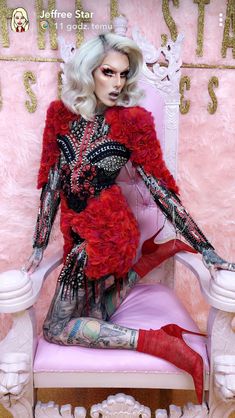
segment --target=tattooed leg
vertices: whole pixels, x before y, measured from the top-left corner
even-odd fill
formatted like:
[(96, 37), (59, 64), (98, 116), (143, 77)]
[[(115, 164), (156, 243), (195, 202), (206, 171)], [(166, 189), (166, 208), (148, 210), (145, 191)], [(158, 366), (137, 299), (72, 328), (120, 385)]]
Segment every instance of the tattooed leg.
[(62, 286), (58, 283), (55, 293), (45, 320), (43, 326), (43, 331), (45, 339), (50, 342), (57, 342), (57, 336), (60, 335), (63, 330), (68, 323), (71, 318), (76, 310), (77, 312), (82, 311), (85, 301), (85, 294), (84, 290), (78, 290), (77, 294), (77, 298), (71, 298), (68, 294), (67, 297), (62, 299)]
[(127, 279), (123, 280), (120, 284), (120, 290), (118, 287), (115, 283), (111, 286), (105, 290), (103, 297), (103, 304), (105, 307), (106, 314), (106, 318), (109, 319), (110, 317), (116, 310), (127, 296), (130, 292), (134, 285), (139, 281), (139, 277), (137, 273), (135, 271), (131, 270), (130, 269)]
[[(84, 303), (84, 308), (82, 312), (79, 316), (83, 316), (84, 317), (88, 316), (94, 318), (104, 320), (106, 320), (106, 316), (102, 302), (103, 296), (105, 289), (105, 280), (101, 279), (100, 280), (96, 282), (92, 281), (88, 282), (88, 294), (86, 297), (87, 300), (85, 304)], [(89, 307), (88, 312), (89, 310), (89, 316), (87, 313), (87, 303)]]
[(77, 319), (71, 319), (62, 332), (56, 336), (53, 342), (65, 345), (78, 345), (83, 347), (123, 349), (136, 349), (138, 337), (138, 330), (126, 328), (118, 325), (109, 323), (98, 319), (86, 317), (82, 317)]
[[(85, 317), (77, 318), (73, 318), (74, 309), (78, 312), (75, 299), (61, 299), (61, 288), (58, 288), (55, 296), (53, 300), (53, 305), (49, 311), (43, 327), (44, 337), (47, 341), (62, 345), (77, 345), (85, 347), (108, 348), (112, 348), (135, 349), (137, 344), (138, 336), (138, 330), (130, 329), (117, 325), (113, 324), (94, 318)], [(81, 311), (84, 307), (85, 300), (84, 297), (85, 293), (83, 290), (79, 290), (78, 299), (78, 307), (80, 306)]]
[[(85, 317), (75, 317), (85, 311), (86, 303), (85, 289), (79, 289), (77, 293), (77, 298), (71, 298), (68, 293), (65, 299), (60, 297), (63, 291), (62, 286), (58, 284), (55, 295), (43, 326), (44, 337), (47, 341), (62, 345), (78, 345), (86, 347), (109, 348), (116, 348), (135, 349), (138, 338), (138, 330), (130, 329), (106, 322), (101, 319)], [(94, 314), (95, 310), (97, 311), (97, 317), (105, 312), (103, 311), (98, 312), (100, 305), (96, 303), (90, 313)]]
[[(86, 297), (89, 308), (89, 316), (93, 318), (102, 319), (108, 321), (111, 316), (116, 310), (127, 296), (135, 284), (138, 282), (139, 278), (138, 274), (134, 271), (130, 270), (126, 279), (124, 280), (120, 280), (120, 284), (112, 283), (115, 280), (113, 276), (107, 277), (96, 282), (88, 282), (88, 294)], [(84, 308), (82, 312), (80, 310), (79, 312), (75, 311), (73, 317), (87, 316), (87, 311), (86, 304), (84, 304)], [(111, 283), (107, 288), (107, 281), (111, 281)]]

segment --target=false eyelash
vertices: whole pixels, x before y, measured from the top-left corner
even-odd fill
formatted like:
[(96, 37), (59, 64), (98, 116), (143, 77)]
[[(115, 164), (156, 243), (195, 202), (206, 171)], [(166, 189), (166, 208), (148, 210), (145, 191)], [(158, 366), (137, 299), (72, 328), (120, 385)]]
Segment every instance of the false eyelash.
[(108, 76), (112, 76), (113, 75), (113, 71), (109, 69), (102, 68), (102, 71), (104, 75)]
[(127, 78), (128, 78), (129, 74), (129, 70), (127, 71), (126, 71), (122, 73), (121, 72), (121, 76), (123, 76)]
[[(111, 76), (115, 73), (110, 69), (102, 68), (101, 71), (102, 71), (104, 75), (111, 77), (113, 77)], [(122, 73), (121, 72), (121, 77), (123, 77), (127, 78), (129, 73), (129, 71), (127, 71)]]

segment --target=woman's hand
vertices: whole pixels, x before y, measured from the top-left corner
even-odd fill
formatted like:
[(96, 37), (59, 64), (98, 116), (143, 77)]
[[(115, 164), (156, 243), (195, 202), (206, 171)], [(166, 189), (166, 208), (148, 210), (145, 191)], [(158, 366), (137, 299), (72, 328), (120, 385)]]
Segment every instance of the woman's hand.
[(32, 274), (36, 269), (39, 265), (43, 257), (43, 248), (34, 248), (32, 255), (29, 258), (26, 263), (23, 267), (22, 270), (27, 272), (30, 274)]
[(231, 271), (235, 271), (235, 263), (232, 263), (228, 262), (216, 254), (216, 252), (212, 249), (206, 249), (202, 251), (202, 259), (204, 264), (209, 270), (212, 277), (213, 278), (215, 278), (216, 271), (219, 269), (222, 269)]

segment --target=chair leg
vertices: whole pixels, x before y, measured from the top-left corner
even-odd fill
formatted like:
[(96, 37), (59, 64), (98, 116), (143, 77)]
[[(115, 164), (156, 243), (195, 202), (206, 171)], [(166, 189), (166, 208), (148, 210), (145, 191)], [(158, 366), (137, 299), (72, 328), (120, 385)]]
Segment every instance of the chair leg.
[(35, 418), (49, 418), (47, 417), (55, 418), (59, 418), (63, 417), (70, 418), (86, 418), (86, 409), (82, 407), (75, 407), (74, 412), (73, 414), (72, 410), (72, 406), (69, 404), (64, 405), (60, 407), (52, 401), (47, 403), (43, 403), (39, 401), (38, 401), (35, 408)]
[(210, 335), (210, 370), (211, 368), (210, 377), (209, 404), (209, 418), (228, 418), (231, 413), (235, 411), (235, 333), (232, 328), (231, 324), (235, 313), (231, 313), (217, 310), (213, 307), (210, 312), (208, 326), (208, 335)]
[(1, 341), (0, 346), (0, 403), (12, 414), (13, 418), (33, 418), (33, 382), (32, 369), (33, 347), (33, 333), (34, 327), (32, 323), (33, 312), (32, 310), (29, 310), (13, 314), (13, 325), (6, 338)]

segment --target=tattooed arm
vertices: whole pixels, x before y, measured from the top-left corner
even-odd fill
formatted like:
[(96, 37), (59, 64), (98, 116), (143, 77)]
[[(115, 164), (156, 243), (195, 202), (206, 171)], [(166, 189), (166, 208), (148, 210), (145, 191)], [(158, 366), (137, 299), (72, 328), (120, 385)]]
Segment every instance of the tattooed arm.
[(38, 183), (37, 187), (42, 189), (38, 214), (34, 236), (33, 245), (33, 252), (31, 256), (24, 267), (25, 270), (32, 273), (38, 266), (43, 256), (43, 252), (48, 243), (51, 230), (58, 208), (60, 201), (60, 196), (59, 192), (60, 188), (60, 166), (59, 151), (55, 134), (54, 123), (56, 102), (52, 102), (48, 108), (43, 136), (43, 146), (41, 158), (40, 168), (38, 176)]
[(31, 273), (37, 268), (41, 261), (43, 256), (43, 253), (48, 244), (50, 234), (55, 217), (58, 210), (59, 205), (60, 201), (60, 184), (59, 165), (58, 162), (55, 166), (50, 169), (48, 178), (48, 182), (43, 186), (40, 199), (40, 202), (33, 240), (33, 252), (25, 266), (25, 270)]
[(48, 243), (51, 230), (58, 208), (60, 201), (60, 182), (59, 163), (56, 163), (55, 166), (50, 169), (48, 178), (48, 182), (43, 186), (40, 199), (40, 203), (37, 220), (34, 236), (33, 248), (40, 248), (45, 249)]
[(167, 188), (158, 180), (152, 176), (147, 174), (142, 167), (138, 166), (137, 170), (150, 192), (159, 208), (160, 208), (168, 220), (173, 224), (175, 228), (198, 252), (202, 254), (204, 264), (209, 270), (213, 278), (217, 269), (224, 269), (232, 271), (235, 271), (235, 263), (230, 263), (218, 256), (215, 251), (213, 246), (210, 243), (184, 207), (179, 198), (174, 192)]

